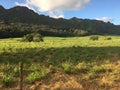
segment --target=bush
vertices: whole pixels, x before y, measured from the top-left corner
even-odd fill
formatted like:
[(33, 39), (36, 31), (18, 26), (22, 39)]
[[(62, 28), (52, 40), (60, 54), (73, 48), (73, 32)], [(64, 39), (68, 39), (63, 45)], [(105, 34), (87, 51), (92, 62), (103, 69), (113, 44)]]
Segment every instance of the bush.
[(112, 40), (112, 38), (110, 37), (106, 37), (105, 40)]
[(31, 83), (38, 79), (40, 79), (40, 72), (36, 71), (37, 72), (33, 72), (28, 75), (25, 80), (26, 80), (27, 83)]
[(28, 74), (29, 75), (25, 78), (25, 82), (28, 83), (32, 83), (43, 78), (47, 76), (47, 74), (51, 71), (45, 67), (36, 66), (36, 64), (33, 64), (31, 68), (31, 71), (33, 69), (37, 71), (34, 71)]
[(11, 86), (11, 85), (13, 82), (13, 76), (9, 75), (11, 76), (4, 76), (0, 81), (0, 83), (3, 85), (1, 86), (7, 87)]
[(33, 33), (25, 35), (22, 39), (22, 41), (33, 42), (31, 41), (35, 42), (39, 42), (43, 41), (42, 35), (38, 33)]
[(97, 36), (92, 36), (91, 35), (90, 40), (98, 40), (100, 38)]
[(33, 38), (33, 41), (38, 42), (43, 41), (43, 39), (41, 35), (39, 34), (35, 34)]
[(70, 63), (68, 62), (64, 63), (62, 63), (62, 66), (65, 72), (68, 73), (68, 74), (73, 72), (73, 69)]

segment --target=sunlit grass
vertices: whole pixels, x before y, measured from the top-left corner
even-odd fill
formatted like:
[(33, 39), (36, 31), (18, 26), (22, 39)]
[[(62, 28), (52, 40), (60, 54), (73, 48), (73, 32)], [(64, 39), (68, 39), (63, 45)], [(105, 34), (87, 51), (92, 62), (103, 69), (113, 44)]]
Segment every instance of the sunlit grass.
[[(21, 43), (20, 38), (8, 39), (1, 39), (0, 42), (0, 47), (1, 45), (0, 49), (5, 48), (36, 48), (40, 47), (45, 48), (49, 48), (53, 47), (57, 48), (68, 47), (74, 46), (89, 47), (98, 47), (113, 46), (120, 46), (120, 37), (118, 36), (99, 36), (99, 40), (93, 41), (89, 39), (90, 37), (91, 36), (88, 36), (84, 37), (69, 37), (65, 38), (55, 37), (44, 37), (44, 42), (22, 42)], [(106, 37), (110, 37), (113, 39), (109, 40), (105, 40)]]

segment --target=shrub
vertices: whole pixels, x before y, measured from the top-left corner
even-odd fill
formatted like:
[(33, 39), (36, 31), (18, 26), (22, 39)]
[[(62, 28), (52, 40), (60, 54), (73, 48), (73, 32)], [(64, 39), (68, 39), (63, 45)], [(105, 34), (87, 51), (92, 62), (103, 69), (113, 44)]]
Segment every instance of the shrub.
[(78, 63), (75, 68), (77, 69), (75, 70), (83, 73), (87, 73), (85, 72), (89, 71), (90, 68), (89, 67), (86, 63), (82, 62), (80, 63)]
[(41, 35), (42, 34), (35, 34), (33, 38), (33, 41), (38, 42), (43, 41), (43, 39)]
[(113, 38), (109, 37), (106, 37), (105, 40), (111, 40)]
[(92, 67), (88, 72), (89, 77), (92, 78), (93, 78), (100, 75), (101, 74), (105, 73), (107, 71), (105, 67), (103, 66), (98, 66), (96, 65)]
[(40, 72), (36, 71), (37, 72), (33, 72), (29, 74), (26, 78), (26, 82), (31, 83), (40, 78)]
[(98, 40), (100, 38), (97, 36), (92, 36), (91, 35), (90, 40)]
[(25, 35), (22, 39), (22, 41), (33, 42), (31, 41), (35, 42), (38, 42), (43, 41), (43, 38), (41, 34), (37, 33), (33, 33)]
[(10, 76), (4, 76), (0, 81), (0, 82), (2, 85), (3, 86), (7, 87), (11, 86), (11, 85), (13, 82), (13, 76), (9, 75)]
[(19, 66), (16, 66), (13, 70), (14, 75), (15, 77), (19, 76), (19, 70), (20, 72)]
[[(49, 72), (49, 70), (47, 68), (43, 67), (42, 67), (42, 69), (32, 72), (29, 74), (28, 75), (25, 79), (25, 82), (30, 83), (35, 82), (35, 81), (40, 79), (46, 77)], [(39, 66), (39, 68), (40, 68), (40, 67)]]
[(73, 69), (70, 63), (68, 62), (64, 63), (62, 63), (62, 66), (65, 72), (68, 73), (72, 73), (73, 71)]
[(33, 38), (34, 37), (30, 34), (28, 34), (23, 37), (23, 41), (26, 41), (31, 42)]

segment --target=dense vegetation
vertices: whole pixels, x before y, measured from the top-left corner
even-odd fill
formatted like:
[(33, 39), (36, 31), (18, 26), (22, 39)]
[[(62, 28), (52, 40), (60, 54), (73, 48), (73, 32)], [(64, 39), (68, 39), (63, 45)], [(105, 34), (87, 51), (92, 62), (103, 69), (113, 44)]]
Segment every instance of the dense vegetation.
[(28, 9), (29, 8), (23, 7), (18, 6), (13, 8), (7, 9), (6, 9), (1, 6), (0, 7), (0, 38), (17, 37), (19, 37), (25, 35), (29, 33), (35, 32), (40, 33), (44, 36), (79, 36), (95, 34), (103, 34), (119, 35), (120, 33), (120, 26), (115, 25), (109, 22), (107, 23), (101, 21), (86, 19), (81, 19), (74, 17), (70, 19), (62, 19), (64, 18), (54, 19), (47, 16), (41, 15), (39, 15), (33, 11)]
[[(55, 90), (60, 89), (65, 89), (69, 90), (77, 88), (79, 90), (119, 90), (120, 86), (120, 46), (120, 37), (118, 36), (87, 36), (85, 37), (73, 37), (69, 38), (49, 37), (44, 37), (44, 42), (21, 42), (21, 38), (0, 39), (0, 89), (3, 90), (14, 90), (16, 89), (18, 84), (17, 85), (19, 74), (19, 69), (18, 64), (21, 60), (24, 64), (24, 90), (27, 90), (34, 84), (35, 87), (42, 87)], [(90, 38), (92, 37), (97, 37), (100, 39), (96, 40), (92, 40)]]
[(21, 41), (30, 42), (42, 42), (43, 40), (43, 38), (41, 34), (37, 33), (30, 33), (32, 34), (28, 34), (23, 37)]

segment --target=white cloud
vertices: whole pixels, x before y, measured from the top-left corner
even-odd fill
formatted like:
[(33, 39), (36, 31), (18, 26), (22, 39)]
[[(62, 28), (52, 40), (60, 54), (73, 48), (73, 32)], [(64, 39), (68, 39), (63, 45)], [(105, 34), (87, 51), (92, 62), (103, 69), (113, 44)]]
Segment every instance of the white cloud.
[(63, 11), (66, 10), (78, 10), (87, 5), (91, 0), (26, 0), (26, 2), (24, 4), (16, 3), (16, 5), (28, 6), (26, 7), (34, 9), (34, 7), (39, 8), (37, 9), (41, 12), (46, 12), (52, 17), (58, 18), (59, 17), (64, 17)]
[(16, 5), (19, 6), (23, 6), (27, 7), (32, 10), (36, 12), (36, 10), (32, 7), (25, 3), (26, 4), (22, 3), (15, 2)]
[(41, 10), (39, 11), (48, 11), (56, 9), (67, 10), (75, 9), (79, 9), (85, 5), (89, 3), (90, 0), (26, 0), (27, 3), (37, 7)]
[(96, 20), (98, 20), (106, 22), (112, 22), (114, 20), (111, 18), (107, 17), (103, 17), (101, 18), (96, 18)]
[(50, 17), (57, 18), (64, 18), (64, 15), (62, 11), (60, 10), (55, 10), (53, 11), (54, 10), (48, 12), (48, 13)]

